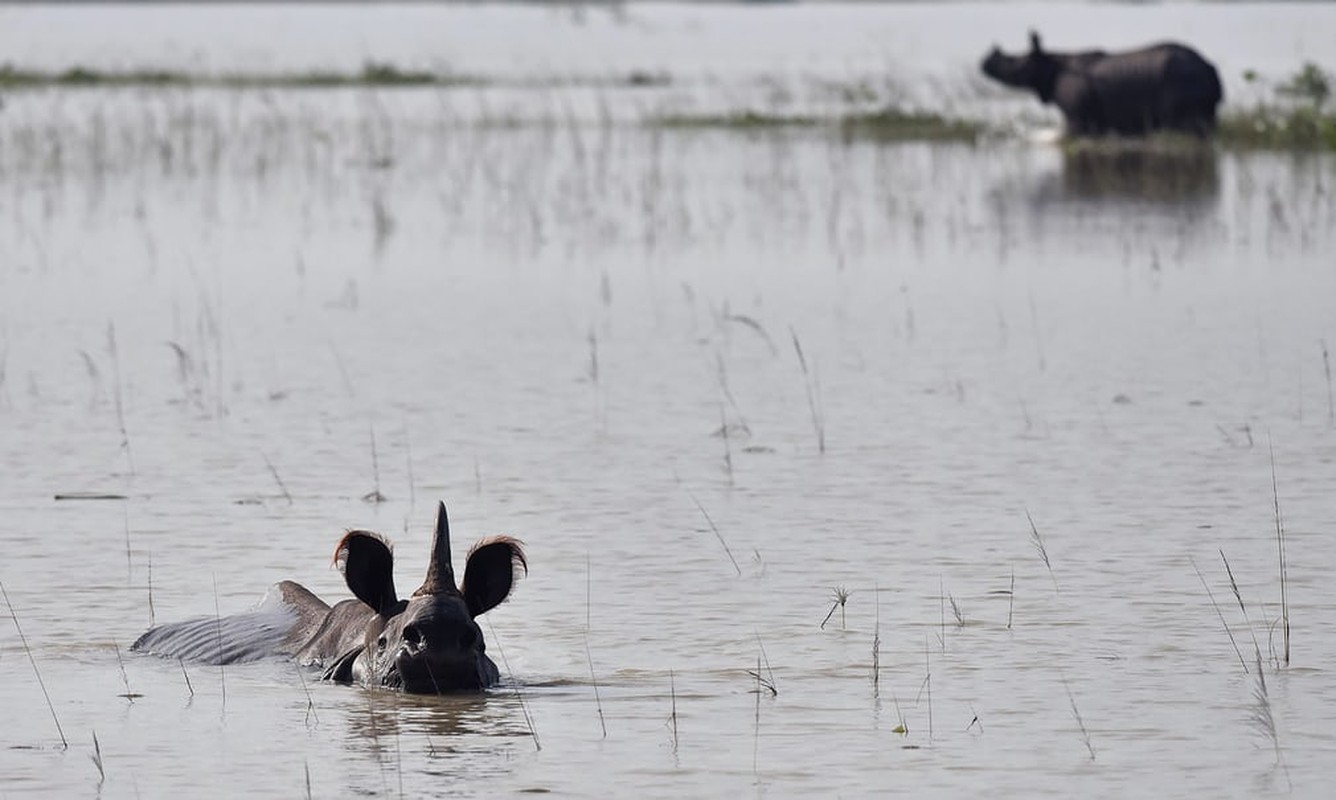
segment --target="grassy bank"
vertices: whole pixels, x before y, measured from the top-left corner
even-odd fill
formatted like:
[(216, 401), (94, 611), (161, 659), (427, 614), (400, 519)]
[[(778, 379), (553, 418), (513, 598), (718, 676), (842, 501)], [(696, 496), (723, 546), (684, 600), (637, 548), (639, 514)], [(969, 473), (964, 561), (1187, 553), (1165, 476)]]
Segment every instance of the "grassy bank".
[(987, 132), (986, 126), (977, 122), (924, 112), (910, 112), (892, 108), (875, 112), (855, 113), (828, 117), (809, 115), (770, 114), (752, 111), (715, 115), (674, 115), (651, 118), (649, 125), (677, 129), (712, 129), (750, 132), (767, 130), (806, 129), (823, 132), (833, 132), (848, 138), (862, 138), (886, 141), (974, 141)]
[(280, 89), (432, 87), (480, 87), (492, 85), (559, 86), (576, 84), (633, 87), (667, 85), (668, 77), (656, 73), (632, 72), (597, 80), (577, 81), (570, 79), (523, 81), (501, 81), (468, 74), (409, 69), (382, 62), (366, 62), (359, 71), (347, 72), (317, 70), (302, 72), (209, 74), (170, 70), (143, 69), (129, 70), (98, 70), (77, 66), (58, 72), (27, 69), (6, 64), (0, 66), (0, 90), (14, 91), (69, 88), (191, 88)]
[[(1329, 106), (1332, 93), (1333, 76), (1314, 62), (1306, 62), (1293, 74), (1268, 87), (1272, 99), (1247, 109), (1227, 109), (1221, 116), (1218, 135), (1224, 145), (1244, 148), (1336, 150), (1336, 114)], [(1267, 86), (1267, 82), (1252, 70), (1243, 74), (1245, 82)]]
[[(410, 69), (383, 62), (367, 61), (358, 72), (326, 71), (210, 74), (158, 69), (98, 70), (77, 66), (61, 71), (45, 71), (0, 64), (0, 91), (81, 90), (104, 88), (225, 88), (229, 89), (456, 88), (503, 86), (540, 89), (573, 86), (620, 88), (654, 88), (672, 85), (666, 74), (635, 71), (603, 78), (501, 79), (444, 71)], [(652, 116), (645, 123), (652, 127), (750, 132), (808, 130), (853, 140), (974, 142), (987, 135), (1008, 136), (981, 121), (889, 107), (881, 110), (823, 114), (748, 111)], [(1243, 149), (1310, 150), (1336, 151), (1336, 115), (1327, 103), (1331, 95), (1332, 76), (1312, 64), (1306, 64), (1293, 75), (1271, 87), (1271, 99), (1249, 108), (1226, 107), (1221, 111), (1216, 140), (1224, 147)]]
[(1287, 108), (1265, 105), (1245, 110), (1228, 111), (1221, 115), (1218, 128), (1218, 140), (1225, 146), (1247, 149), (1307, 150), (1323, 150), (1336, 151), (1336, 115), (1310, 106)]
[[(808, 115), (769, 114), (750, 111), (730, 114), (675, 115), (653, 118), (649, 124), (674, 129), (712, 129), (748, 132), (806, 129), (836, 133), (851, 139), (859, 138), (886, 141), (976, 141), (985, 136), (994, 135), (1004, 138), (1010, 134), (979, 121), (927, 113), (889, 109), (880, 112), (827, 117)], [(1226, 110), (1220, 116), (1215, 139), (1223, 146), (1238, 149), (1281, 150), (1336, 150), (1336, 115), (1305, 106), (1288, 108), (1267, 104), (1248, 109)], [(1155, 138), (1182, 138), (1169, 136)]]
[(312, 88), (358, 86), (441, 86), (472, 85), (480, 82), (472, 77), (401, 69), (389, 64), (367, 62), (359, 72), (343, 73), (329, 71), (265, 74), (240, 74), (206, 75), (166, 70), (97, 70), (76, 66), (60, 72), (51, 72), (19, 68), (10, 65), (0, 66), (0, 89), (14, 90), (59, 88), (138, 87)]

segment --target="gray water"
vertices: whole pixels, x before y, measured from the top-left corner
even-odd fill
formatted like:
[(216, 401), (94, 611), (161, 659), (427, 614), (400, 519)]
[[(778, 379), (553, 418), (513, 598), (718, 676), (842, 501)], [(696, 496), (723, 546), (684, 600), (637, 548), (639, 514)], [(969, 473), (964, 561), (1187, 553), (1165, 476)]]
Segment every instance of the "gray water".
[[(848, 141), (820, 132), (677, 131), (628, 122), (663, 98), (607, 92), (608, 116), (577, 112), (589, 88), (518, 87), (481, 91), (121, 91), (9, 93), (0, 125), (0, 578), (21, 628), (0, 623), (0, 793), (18, 796), (310, 795), (765, 795), (1320, 796), (1336, 762), (1336, 599), (1323, 582), (1334, 563), (1336, 436), (1325, 353), (1335, 341), (1336, 160), (1287, 153), (1075, 154), (1022, 138), (976, 145)], [(420, 578), (437, 499), (449, 503), (458, 554), (478, 536), (506, 532), (526, 542), (532, 572), (482, 626), (507, 685), (478, 698), (418, 698), (323, 684), (285, 661), (208, 668), (133, 654), (128, 645), (151, 623), (248, 609), (277, 580), (295, 578), (331, 601), (347, 595), (328, 557), (345, 528), (370, 527), (396, 540), (401, 586)], [(1281, 62), (1312, 23), (1283, 7), (1255, 52)], [(1158, 12), (1207, 28), (1257, 7), (1120, 8), (1141, 25)], [(630, 19), (710, 27), (724, 11), (653, 5)], [(686, 89), (703, 107), (747, 94), (742, 74)], [(1276, 506), (1284, 524), (1291, 653), (1285, 666)], [(822, 18), (851, 39), (877, 7), (833, 7)], [(911, 8), (925, 38), (969, 8)], [(542, 9), (508, 9), (533, 27), (589, 32)], [(190, 9), (155, 9), (161, 28), (186, 40)], [(69, 26), (51, 27), (71, 62), (91, 63), (99, 48), (69, 43)], [(1112, 15), (1110, 7), (1056, 7), (1058, 18)], [(54, 500), (73, 491), (123, 495), (123, 500)], [(505, 93), (528, 118), (509, 118), (494, 101)], [(312, 21), (352, 10), (287, 9)], [(482, 10), (441, 8), (440, 24)]]

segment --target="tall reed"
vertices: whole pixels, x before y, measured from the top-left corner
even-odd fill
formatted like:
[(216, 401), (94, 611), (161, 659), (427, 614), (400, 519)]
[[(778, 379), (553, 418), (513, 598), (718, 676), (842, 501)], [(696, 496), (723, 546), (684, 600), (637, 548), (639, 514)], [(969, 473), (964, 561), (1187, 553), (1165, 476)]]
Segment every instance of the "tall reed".
[(1031, 542), (1041, 559), (1050, 575), (1054, 585), (1056, 592), (1060, 592), (1057, 580), (1053, 570), (1043, 537), (1038, 530), (1028, 509), (1026, 509), (1025, 514), (1031, 528)]
[(1084, 722), (1070, 687), (1064, 678), (1062, 682), (1068, 696), (1071, 710), (1084, 744), (1088, 752), (1091, 763), (1096, 760), (1096, 752), (1091, 740), (1091, 736)]
[[(537, 752), (542, 750), (541, 742), (535, 728), (533, 719), (518, 682), (512, 682), (511, 686), (520, 705), (521, 711)], [(491, 640), (496, 643), (497, 652), (501, 657), (503, 666), (508, 674), (512, 674), (503, 648), (499, 638), (496, 634), (490, 618), (487, 618), (488, 630)]]
[(707, 511), (695, 496), (695, 495), (688, 491), (688, 495), (705, 518), (715, 536), (720, 543), (735, 569), (737, 576), (741, 577), (742, 573), (739, 565), (731, 551), (731, 549), (725, 540), (722, 534)]
[(1274, 454), (1274, 448), (1269, 442), (1273, 498), (1273, 505), (1278, 553), (1281, 598), (1283, 649), (1280, 664), (1288, 668), (1290, 662), (1290, 621), (1288, 599), (1287, 561), (1285, 543), (1285, 535), (1281, 511), (1279, 504)]
[(596, 675), (589, 638), (592, 602), (591, 604), (591, 596), (592, 574), (589, 554), (586, 553), (586, 624), (584, 634), (584, 642), (594, 695), (603, 739), (607, 739), (607, 731), (605, 718), (602, 706), (598, 682)]
[(814, 371), (809, 372), (808, 364), (796, 331), (790, 326), (791, 337), (803, 376), (807, 400), (814, 430), (817, 436), (819, 453), (824, 454), (826, 450), (825, 431), (825, 426), (821, 404), (820, 391), (820, 382)]
[(61, 740), (62, 749), (68, 749), (68, 743), (61, 726), (52, 701), (35, 659), (12, 604), (2, 583), (0, 583), (0, 593), (4, 598), (26, 654), (32, 666), (40, 688), (46, 701)]
[(1200, 570), (1193, 559), (1189, 558), (1190, 563), (1208, 595), (1210, 601), (1227, 635), (1245, 673), (1249, 671), (1243, 656), (1218, 604), (1215, 599), (1213, 593)]

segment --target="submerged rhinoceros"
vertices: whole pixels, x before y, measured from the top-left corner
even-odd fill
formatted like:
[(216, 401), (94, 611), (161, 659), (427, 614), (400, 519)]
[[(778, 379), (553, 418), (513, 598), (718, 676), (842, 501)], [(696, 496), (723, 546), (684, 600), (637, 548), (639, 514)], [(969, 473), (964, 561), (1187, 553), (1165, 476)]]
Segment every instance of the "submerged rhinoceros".
[(1005, 54), (995, 46), (981, 64), (984, 74), (1008, 86), (1033, 90), (1044, 104), (1056, 104), (1064, 116), (1068, 134), (1076, 136), (1095, 136), (1109, 133), (1138, 136), (1161, 130), (1186, 132), (1204, 138), (1215, 129), (1216, 110), (1224, 95), (1216, 68), (1192, 48), (1176, 43), (1163, 43), (1132, 51), (1109, 53), (1100, 50), (1066, 53), (1044, 51), (1038, 33), (1030, 32), (1030, 53), (1016, 56)]
[(485, 644), (475, 618), (501, 603), (510, 593), (517, 571), (528, 571), (521, 543), (508, 537), (492, 537), (478, 542), (469, 553), (462, 582), (457, 587), (451, 561), (448, 521), (445, 506), (440, 504), (426, 581), (407, 600), (397, 597), (392, 574), (393, 558), (389, 544), (377, 534), (357, 529), (346, 534), (336, 547), (335, 560), (355, 598), (328, 605), (300, 584), (286, 580), (274, 585), (256, 610), (238, 615), (197, 619), (151, 628), (132, 645), (133, 650), (215, 664), (227, 664), (280, 655), (292, 656), (303, 665), (324, 667), (324, 680), (395, 688), (414, 693), (438, 693), (481, 690), (500, 680), (496, 664), (485, 654)]

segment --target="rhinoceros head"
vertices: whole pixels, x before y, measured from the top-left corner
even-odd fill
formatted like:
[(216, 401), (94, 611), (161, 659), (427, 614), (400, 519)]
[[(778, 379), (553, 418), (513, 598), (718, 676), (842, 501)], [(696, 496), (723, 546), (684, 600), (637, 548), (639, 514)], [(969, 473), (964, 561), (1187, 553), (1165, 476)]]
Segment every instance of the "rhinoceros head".
[(1008, 55), (995, 45), (981, 63), (981, 71), (990, 78), (1012, 87), (1034, 90), (1045, 103), (1051, 102), (1060, 64), (1044, 50), (1039, 35), (1034, 31), (1030, 31), (1030, 51), (1023, 55)]
[(457, 586), (451, 561), (449, 530), (445, 505), (440, 503), (431, 557), (424, 583), (407, 599), (398, 599), (393, 580), (393, 557), (389, 546), (383, 538), (366, 531), (352, 531), (342, 538), (335, 557), (354, 595), (375, 612), (367, 627), (364, 646), (347, 667), (351, 680), (416, 693), (439, 693), (482, 689), (498, 680), (496, 665), (486, 656), (484, 639), (475, 619), (505, 600), (511, 591), (517, 570), (528, 570), (521, 543), (508, 537), (494, 537), (478, 542), (469, 553), (462, 583)]

